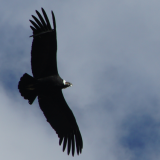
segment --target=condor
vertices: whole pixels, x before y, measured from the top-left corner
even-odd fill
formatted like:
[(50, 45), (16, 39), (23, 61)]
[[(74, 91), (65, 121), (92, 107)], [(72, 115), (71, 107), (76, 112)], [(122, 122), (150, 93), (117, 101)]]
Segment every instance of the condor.
[(18, 86), (19, 91), (21, 94), (21, 96), (28, 100), (29, 104), (32, 104), (36, 97), (38, 96), (39, 105), (44, 114), (48, 122), (56, 132), (59, 138), (59, 145), (63, 144), (63, 152), (67, 145), (67, 152), (69, 156), (71, 149), (74, 157), (75, 149), (76, 148), (78, 156), (82, 151), (83, 143), (80, 131), (75, 118), (71, 110), (67, 104), (62, 93), (62, 89), (72, 86), (71, 82), (67, 82), (60, 77), (57, 68), (57, 47), (56, 30), (56, 26), (55, 17), (53, 11), (51, 12), (53, 21), (53, 29), (52, 29), (48, 18), (44, 9), (42, 8), (43, 17), (36, 9), (36, 11), (38, 18), (32, 15), (34, 21), (30, 20), (32, 24), (31, 28), (33, 31), (33, 36), (32, 34), (33, 39), (31, 53), (31, 65), (33, 77), (25, 73), (20, 79)]

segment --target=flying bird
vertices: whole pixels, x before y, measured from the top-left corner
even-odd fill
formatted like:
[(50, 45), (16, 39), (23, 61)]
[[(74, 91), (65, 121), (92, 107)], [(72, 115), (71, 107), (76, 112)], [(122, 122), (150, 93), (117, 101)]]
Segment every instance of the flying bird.
[(31, 50), (31, 65), (33, 77), (26, 73), (21, 77), (18, 86), (19, 91), (21, 95), (25, 100), (26, 98), (31, 106), (37, 96), (38, 98), (39, 105), (47, 121), (56, 132), (59, 138), (59, 145), (63, 144), (63, 152), (67, 145), (67, 152), (69, 156), (71, 149), (74, 157), (75, 149), (76, 148), (78, 156), (82, 152), (83, 144), (82, 137), (78, 126), (75, 118), (71, 110), (67, 104), (63, 95), (62, 89), (72, 86), (71, 82), (67, 82), (59, 76), (57, 65), (57, 47), (56, 28), (56, 24), (55, 17), (53, 11), (51, 11), (53, 23), (53, 30), (46, 13), (42, 7), (43, 16), (36, 10), (38, 17), (37, 19), (33, 14), (32, 16), (34, 20), (30, 20), (32, 26), (30, 26), (33, 32), (33, 36), (32, 34), (33, 40)]

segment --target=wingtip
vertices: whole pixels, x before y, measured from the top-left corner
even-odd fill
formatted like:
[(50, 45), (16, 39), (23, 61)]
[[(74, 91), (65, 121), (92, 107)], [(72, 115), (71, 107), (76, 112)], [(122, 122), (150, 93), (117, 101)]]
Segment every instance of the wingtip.
[(36, 15), (40, 14), (38, 10), (36, 10), (34, 11), (38, 14)]
[(36, 29), (32, 26), (29, 27), (32, 29), (33, 33), (37, 32), (36, 31)]
[(71, 138), (69, 134), (68, 139), (68, 149), (67, 147), (68, 156), (70, 154), (71, 146)]
[(50, 31), (52, 29), (47, 15), (44, 9), (42, 8), (41, 7), (43, 15), (47, 24), (47, 27)]
[[(42, 16), (39, 12), (39, 11), (36, 10), (36, 14), (37, 14), (40, 20), (40, 21), (42, 24), (45, 30), (48, 30), (46, 22), (45, 22), (43, 17)], [(41, 9), (45, 10), (42, 8), (41, 8)], [(43, 11), (42, 12), (43, 14)]]
[(59, 141), (59, 145), (61, 145), (63, 140), (63, 135), (62, 137), (58, 137), (60, 138)]
[(55, 16), (53, 12), (54, 11), (51, 11), (53, 23), (53, 27), (56, 31), (56, 25)]
[(72, 155), (74, 158), (75, 148), (75, 144), (74, 131), (71, 138), (72, 144)]
[(63, 152), (64, 152), (66, 147), (67, 141), (67, 137), (64, 138), (63, 147)]
[(41, 7), (41, 10), (44, 11), (43, 7)]

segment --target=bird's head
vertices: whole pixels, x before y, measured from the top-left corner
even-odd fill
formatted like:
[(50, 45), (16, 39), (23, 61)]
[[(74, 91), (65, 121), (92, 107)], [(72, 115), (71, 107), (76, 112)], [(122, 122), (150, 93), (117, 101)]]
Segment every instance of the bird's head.
[(67, 82), (64, 80), (63, 79), (64, 89), (68, 87), (71, 87), (72, 85), (72, 83), (68, 82)]

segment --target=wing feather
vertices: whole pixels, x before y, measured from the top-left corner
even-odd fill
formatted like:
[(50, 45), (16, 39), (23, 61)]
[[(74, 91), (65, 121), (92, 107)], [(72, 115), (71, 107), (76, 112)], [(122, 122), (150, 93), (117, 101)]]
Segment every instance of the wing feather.
[(68, 150), (67, 148), (68, 156), (70, 154), (71, 144), (71, 135), (69, 133), (68, 138)]
[(33, 15), (32, 14), (33, 19), (34, 19), (41, 29), (43, 29), (44, 32), (45, 30), (45, 29), (40, 21)]
[(37, 31), (33, 26), (32, 26), (29, 27), (32, 29), (32, 30), (35, 35)]
[(51, 11), (52, 14), (53, 26), (56, 31), (56, 24), (55, 17), (53, 11)]
[(72, 154), (74, 157), (75, 147), (74, 141), (75, 142), (74, 138), (74, 134), (73, 133), (71, 138), (73, 139), (71, 139), (72, 143)]
[(52, 29), (47, 15), (44, 9), (42, 7), (42, 11), (47, 24), (47, 28), (50, 30)]
[(35, 21), (29, 20), (38, 32), (41, 32), (41, 28), (34, 22)]
[(36, 10), (36, 12), (40, 20), (45, 28), (46, 31), (47, 29), (48, 31), (47, 26), (43, 18), (40, 13)]
[(59, 140), (59, 145), (61, 145), (64, 137), (62, 135)]
[(64, 137), (63, 150), (64, 153), (66, 147), (67, 141), (67, 137)]

